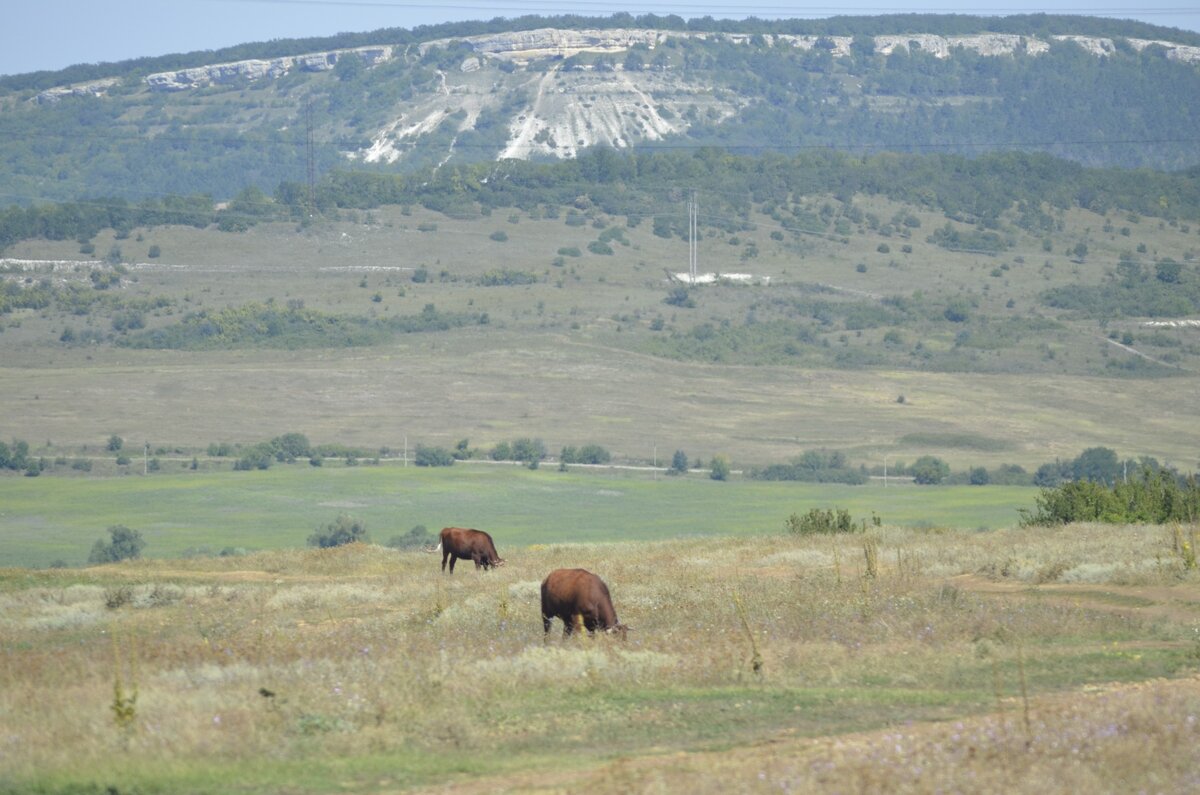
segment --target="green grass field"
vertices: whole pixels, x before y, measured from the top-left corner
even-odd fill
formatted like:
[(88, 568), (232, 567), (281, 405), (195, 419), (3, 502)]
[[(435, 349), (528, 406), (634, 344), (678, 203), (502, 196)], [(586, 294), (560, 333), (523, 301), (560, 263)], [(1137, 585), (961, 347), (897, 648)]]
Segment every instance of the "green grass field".
[(372, 540), (381, 544), (421, 523), (433, 534), (447, 525), (476, 527), (493, 533), (501, 550), (538, 544), (659, 540), (685, 536), (763, 536), (781, 533), (787, 516), (817, 507), (849, 509), (856, 519), (870, 519), (873, 512), (893, 525), (981, 528), (1009, 527), (1018, 523), (1018, 508), (1032, 508), (1037, 489), (1009, 487), (846, 486), (741, 481), (717, 482), (698, 475), (676, 477), (605, 470), (562, 473), (548, 467), (533, 472), (521, 467), (477, 464), (435, 469), (404, 467), (393, 461), (379, 466), (339, 467), (277, 466), (268, 471), (159, 473), (146, 476), (67, 478), (0, 478), (0, 561), (11, 566), (45, 566), (58, 558), (74, 565), (85, 561), (92, 544), (109, 526), (121, 524), (141, 532), (147, 542), (145, 556), (171, 558), (201, 547), (215, 553), (226, 547), (256, 550), (303, 547), (310, 532), (346, 513), (365, 521)]

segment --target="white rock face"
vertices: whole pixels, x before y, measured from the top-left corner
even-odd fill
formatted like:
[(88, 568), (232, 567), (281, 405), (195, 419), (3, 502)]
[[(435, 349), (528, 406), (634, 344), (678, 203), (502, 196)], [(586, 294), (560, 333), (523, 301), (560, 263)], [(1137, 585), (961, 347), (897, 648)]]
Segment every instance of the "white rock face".
[(178, 91), (201, 87), (215, 83), (227, 83), (240, 79), (257, 80), (267, 78), (273, 79), (283, 76), (293, 69), (300, 69), (304, 71), (328, 71), (335, 67), (338, 59), (349, 53), (356, 54), (369, 67), (391, 58), (394, 49), (389, 46), (373, 46), (278, 58), (269, 61), (257, 60), (245, 60), (152, 74), (145, 78), (145, 82), (152, 90), (167, 91)]
[[(615, 52), (625, 50), (641, 43), (653, 47), (670, 33), (650, 30), (615, 29), (611, 30), (565, 30), (546, 28), (535, 30), (483, 35), (460, 39), (469, 43), (478, 52), (505, 60), (524, 61), (553, 56), (569, 57), (581, 52)], [(444, 46), (454, 40), (440, 40), (424, 43), (418, 48), (422, 55), (433, 46)]]
[[(505, 157), (555, 156), (570, 157), (582, 148), (600, 143), (620, 147), (686, 130), (689, 124), (681, 114), (698, 109), (716, 121), (734, 116), (745, 98), (714, 99), (710, 86), (684, 85), (676, 74), (656, 81), (651, 70), (626, 74), (619, 65), (589, 89), (592, 100), (580, 100), (570, 92), (582, 89), (577, 80), (557, 86), (532, 75), (530, 87), (538, 98), (512, 120)], [(582, 52), (619, 53), (638, 45), (653, 49), (672, 38), (724, 41), (737, 45), (760, 39), (772, 47), (827, 48), (834, 57), (849, 56), (852, 38), (787, 35), (764, 35), (623, 29), (564, 30), (547, 28), (425, 42), (414, 49), (421, 54), (461, 40), (477, 53), (462, 60), (457, 74), (467, 76), (482, 70), (490, 59), (521, 64), (549, 57), (567, 58)], [(332, 70), (342, 56), (353, 52), (369, 67), (401, 55), (402, 50), (384, 45), (337, 50), (265, 60), (254, 59), (153, 74), (144, 78), (147, 86), (154, 91), (183, 91), (215, 84), (276, 79), (295, 69), (314, 72)], [(886, 35), (874, 37), (875, 51), (888, 56), (901, 48), (950, 59), (960, 49), (988, 56), (1038, 55), (1048, 52), (1053, 41), (1073, 42), (1097, 57), (1110, 57), (1117, 49), (1112, 38), (1060, 35), (1047, 39), (995, 33), (948, 36), (929, 34)], [(454, 105), (468, 114), (458, 131), (470, 129), (479, 113), (492, 100), (469, 92), (447, 104), (439, 100), (430, 108), (410, 107), (376, 134), (370, 147), (357, 155), (367, 160), (391, 162), (402, 157), (419, 137), (436, 128)], [(44, 90), (32, 100), (42, 105), (71, 96), (102, 96), (119, 81), (118, 77)], [(1139, 52), (1151, 46), (1163, 47), (1166, 58), (1185, 63), (1200, 63), (1200, 48), (1161, 40), (1128, 39), (1128, 44)], [(559, 69), (551, 69), (565, 81), (569, 77)], [(443, 75), (443, 94), (450, 95)]]
[(34, 101), (38, 104), (53, 104), (68, 96), (102, 96), (106, 94), (108, 89), (119, 82), (119, 78), (107, 78), (100, 80), (92, 81), (71, 86), (51, 88), (41, 92), (34, 97)]

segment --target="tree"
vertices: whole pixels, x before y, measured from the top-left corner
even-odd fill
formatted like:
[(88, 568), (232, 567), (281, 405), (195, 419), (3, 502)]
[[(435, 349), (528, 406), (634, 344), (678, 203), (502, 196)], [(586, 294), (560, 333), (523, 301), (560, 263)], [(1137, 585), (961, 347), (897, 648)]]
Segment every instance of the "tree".
[(949, 466), (939, 458), (932, 456), (922, 456), (915, 461), (910, 470), (916, 483), (924, 485), (934, 485), (940, 483), (950, 472)]
[(113, 434), (109, 439), (107, 443), (107, 451), (114, 452), (121, 450), (123, 446), (123, 440), (120, 436)]
[(310, 443), (307, 437), (301, 433), (286, 433), (271, 440), (270, 445), (275, 451), (275, 456), (278, 461), (294, 462), (297, 458), (310, 456), (312, 452)]
[(451, 452), (441, 447), (434, 447), (418, 445), (416, 449), (414, 461), (416, 466), (426, 467), (447, 466), (451, 466), (455, 463), (455, 458)]
[(115, 525), (108, 528), (111, 541), (106, 542), (102, 539), (97, 539), (90, 552), (88, 562), (95, 564), (101, 564), (139, 558), (145, 543), (139, 531), (129, 529), (123, 525)]
[(307, 539), (308, 547), (329, 548), (357, 542), (365, 543), (368, 539), (365, 523), (346, 514), (340, 514), (334, 522), (317, 529)]
[(1117, 480), (1120, 469), (1116, 453), (1111, 449), (1104, 447), (1095, 447), (1085, 450), (1073, 463), (1073, 475), (1075, 480), (1086, 480), (1106, 484), (1112, 484)]
[(546, 457), (547, 453), (544, 442), (540, 439), (524, 437), (514, 441), (511, 446), (511, 456), (512, 460), (523, 462), (531, 466)]
[(610, 452), (601, 446), (596, 444), (587, 444), (580, 448), (576, 455), (576, 462), (586, 464), (602, 464), (609, 463), (611, 456)]
[(990, 477), (988, 471), (985, 467), (975, 467), (970, 469), (969, 474), (969, 485), (987, 485), (990, 481)]
[(690, 295), (687, 287), (680, 285), (672, 288), (664, 300), (665, 304), (686, 308), (691, 308), (695, 306), (695, 301)]
[(1181, 279), (1182, 267), (1179, 263), (1170, 258), (1166, 258), (1155, 264), (1155, 274), (1157, 279), (1163, 283), (1174, 284), (1179, 283)]
[(682, 474), (687, 472), (689, 467), (688, 456), (681, 450), (676, 450), (673, 456), (671, 466), (669, 472), (673, 474)]
[(723, 481), (727, 480), (730, 473), (730, 466), (728, 460), (725, 456), (718, 455), (713, 458), (710, 467), (710, 478), (714, 480)]

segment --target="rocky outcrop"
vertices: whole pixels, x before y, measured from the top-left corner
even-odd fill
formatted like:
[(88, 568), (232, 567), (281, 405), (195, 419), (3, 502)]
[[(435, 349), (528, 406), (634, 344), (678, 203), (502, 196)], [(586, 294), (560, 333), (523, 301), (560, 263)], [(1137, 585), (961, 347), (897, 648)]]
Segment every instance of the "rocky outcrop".
[(165, 91), (177, 91), (240, 80), (255, 80), (280, 77), (294, 69), (312, 72), (332, 70), (340, 58), (348, 54), (355, 54), (370, 66), (392, 58), (391, 46), (373, 46), (277, 58), (269, 61), (261, 60), (247, 60), (152, 74), (145, 78), (145, 82), (152, 90)]
[[(653, 47), (672, 33), (661, 31), (633, 29), (591, 30), (566, 30), (550, 28), (475, 36), (463, 39), (477, 52), (498, 58), (510, 60), (531, 60), (547, 57), (568, 57), (583, 52), (616, 52), (626, 50), (638, 44), (643, 44)], [(423, 54), (432, 47), (444, 46), (454, 40), (440, 40), (421, 44), (418, 51)]]
[(106, 94), (108, 89), (119, 82), (119, 78), (109, 78), (70, 86), (50, 88), (39, 93), (34, 97), (34, 101), (39, 104), (53, 104), (66, 97), (73, 96), (102, 96)]
[[(771, 46), (789, 46), (801, 49), (824, 48), (837, 58), (850, 55), (852, 37), (839, 36), (761, 35), (632, 29), (598, 29), (568, 30), (544, 28), (424, 42), (416, 48), (419, 54), (460, 41), (468, 44), (479, 55), (462, 61), (462, 71), (473, 71), (489, 58), (521, 63), (548, 57), (566, 58), (582, 52), (619, 53), (640, 44), (653, 49), (670, 38), (690, 38), (745, 44), (760, 38)], [(352, 52), (372, 66), (396, 56), (393, 46), (379, 45), (283, 57), (270, 60), (247, 60), (151, 74), (144, 81), (154, 91), (177, 91), (230, 82), (279, 78), (294, 69), (315, 72), (333, 69), (341, 57)], [(1111, 38), (1056, 34), (1048, 40), (1012, 34), (978, 34), (951, 36), (928, 34), (902, 34), (874, 36), (875, 51), (887, 56), (899, 49), (929, 53), (939, 58), (949, 58), (957, 48), (989, 56), (1024, 54), (1037, 56), (1048, 51), (1052, 42), (1073, 42), (1099, 58), (1115, 54), (1118, 44)], [(43, 91), (34, 98), (37, 103), (53, 103), (67, 96), (101, 95), (119, 79), (112, 78)], [(1168, 59), (1189, 63), (1200, 63), (1200, 48), (1161, 40), (1127, 39), (1128, 45), (1138, 52), (1152, 46), (1163, 48)]]

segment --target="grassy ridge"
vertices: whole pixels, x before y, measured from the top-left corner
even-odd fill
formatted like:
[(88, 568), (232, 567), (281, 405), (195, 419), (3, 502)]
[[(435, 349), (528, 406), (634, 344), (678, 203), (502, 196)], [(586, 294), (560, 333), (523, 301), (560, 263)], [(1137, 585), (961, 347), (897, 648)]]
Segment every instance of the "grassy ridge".
[(144, 477), (70, 479), (48, 478), (0, 478), (0, 559), (8, 565), (43, 566), (56, 559), (82, 564), (93, 541), (110, 525), (121, 524), (141, 531), (148, 544), (145, 554), (155, 557), (176, 557), (190, 548), (206, 547), (215, 552), (227, 546), (255, 549), (299, 547), (316, 526), (347, 512), (366, 521), (372, 539), (380, 544), (420, 523), (434, 531), (449, 524), (484, 528), (495, 535), (500, 546), (659, 539), (697, 535), (745, 536), (781, 532), (787, 515), (814, 507), (847, 507), (856, 518), (869, 518), (872, 510), (893, 524), (996, 528), (1016, 524), (1018, 508), (1032, 507), (1035, 489), (1013, 487), (954, 487), (936, 488), (820, 485), (736, 481), (720, 483), (698, 476), (652, 480), (649, 474), (582, 473), (477, 465), (431, 470), (392, 464), (379, 467), (277, 467), (264, 472), (163, 474)]

